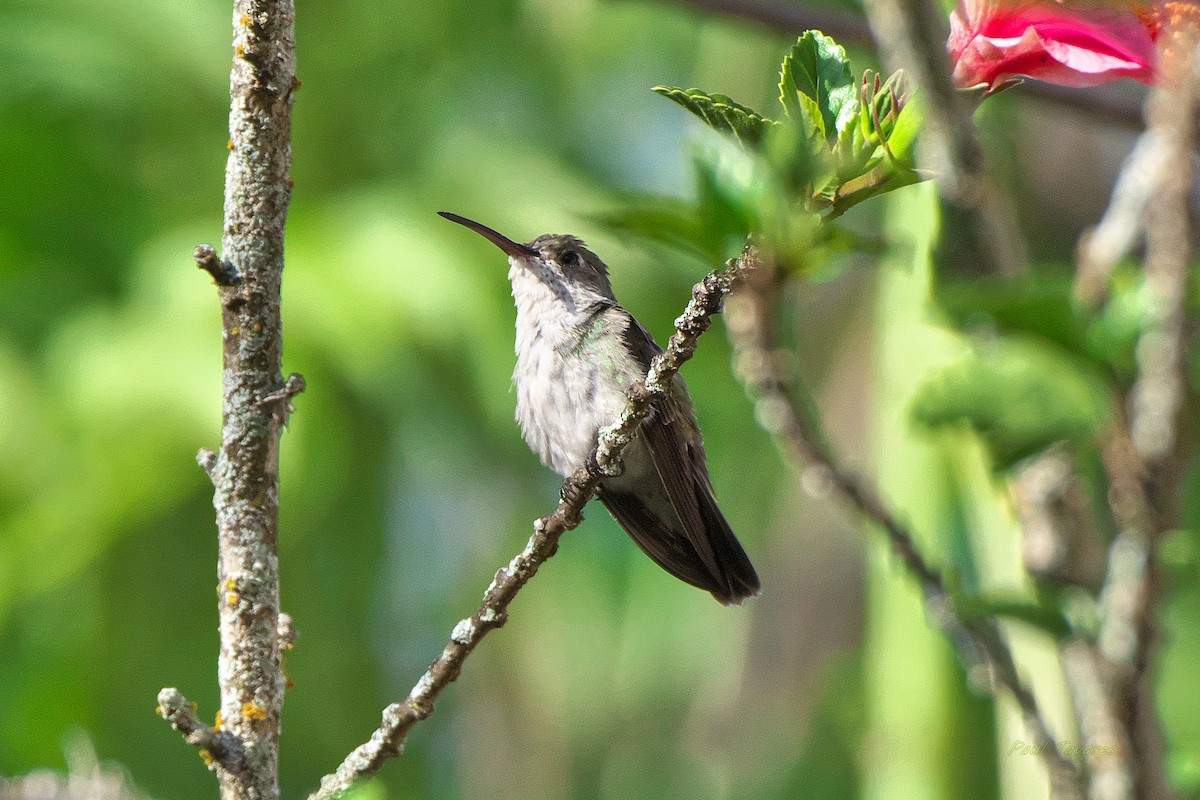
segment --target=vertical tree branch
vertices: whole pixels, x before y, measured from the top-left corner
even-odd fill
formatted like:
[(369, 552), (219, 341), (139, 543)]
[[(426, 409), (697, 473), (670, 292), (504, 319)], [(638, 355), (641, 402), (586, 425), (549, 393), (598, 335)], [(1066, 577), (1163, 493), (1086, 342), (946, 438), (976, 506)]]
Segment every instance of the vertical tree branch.
[(1165, 82), (1153, 90), (1147, 104), (1148, 129), (1157, 135), (1170, 169), (1164, 171), (1146, 220), (1145, 288), (1150, 297), (1150, 313), (1137, 346), (1138, 375), (1130, 395), (1129, 440), (1147, 504), (1148, 535), (1138, 536), (1137, 529), (1125, 533), (1144, 551), (1129, 629), (1133, 637), (1121, 692), (1121, 702), (1137, 768), (1137, 797), (1152, 800), (1172, 796), (1165, 775), (1165, 754), (1151, 683), (1151, 667), (1157, 640), (1156, 618), (1164, 588), (1156, 550), (1163, 535), (1178, 524), (1185, 441), (1179, 430), (1187, 388), (1189, 364), (1186, 292), (1191, 255), (1189, 197), (1195, 179), (1191, 155), (1196, 142), (1195, 115), (1200, 99), (1200, 58), (1197, 53), (1200, 27), (1185, 17), (1178, 26), (1170, 25), (1160, 38)]
[(280, 298), (285, 220), (290, 197), (290, 136), (292, 93), (295, 86), (294, 9), (291, 0), (235, 0), (233, 19), (234, 56), (230, 84), (229, 151), (226, 174), (223, 260), (206, 245), (196, 249), (197, 264), (215, 277), (222, 306), (223, 342), (223, 425), (220, 453), (203, 460), (214, 484), (219, 543), (218, 586), (221, 647), (218, 666), (221, 703), (219, 731), (240, 758), (232, 759), (213, 754), (224, 800), (273, 800), (278, 797), (278, 741), (284, 690), (279, 633), (279, 582), (277, 556), (278, 488), (278, 443), (293, 395), (304, 387), (298, 375), (285, 382), (281, 374), (282, 340)]
[(295, 83), (294, 10), (292, 0), (236, 0), (234, 10), (234, 59), (231, 75), (230, 154), (227, 162), (223, 254), (240, 274), (239, 285), (219, 288), (223, 310), (224, 372), (223, 430), (220, 455), (213, 473), (219, 540), (218, 582), (221, 648), (218, 670), (223, 728), (238, 737), (244, 745), (244, 768), (238, 772), (219, 770), (223, 798), (265, 800), (278, 797), (278, 741), (285, 683), (281, 667), (281, 647), (277, 631), (280, 608), (277, 551), (279, 438), (288, 409), (288, 399), (271, 397), (283, 389), (280, 300), (285, 222), (290, 196), (290, 136), (292, 95)]

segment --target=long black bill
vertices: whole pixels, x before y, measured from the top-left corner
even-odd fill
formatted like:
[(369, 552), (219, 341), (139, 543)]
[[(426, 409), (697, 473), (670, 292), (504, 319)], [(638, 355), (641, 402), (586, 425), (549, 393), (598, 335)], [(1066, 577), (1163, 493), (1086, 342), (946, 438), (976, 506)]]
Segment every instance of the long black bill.
[(538, 252), (527, 246), (513, 241), (494, 230), (477, 222), (449, 212), (438, 212), (439, 215), (451, 221), (462, 225), (478, 233), (493, 243), (511, 257), (532, 257), (539, 256)]

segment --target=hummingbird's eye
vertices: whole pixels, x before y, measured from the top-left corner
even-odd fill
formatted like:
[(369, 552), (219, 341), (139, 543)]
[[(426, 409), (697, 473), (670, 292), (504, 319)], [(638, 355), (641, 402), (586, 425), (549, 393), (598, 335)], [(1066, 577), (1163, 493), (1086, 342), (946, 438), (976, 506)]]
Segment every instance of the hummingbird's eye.
[(578, 267), (582, 265), (582, 258), (575, 250), (565, 250), (560, 257), (561, 262), (564, 266), (573, 267)]

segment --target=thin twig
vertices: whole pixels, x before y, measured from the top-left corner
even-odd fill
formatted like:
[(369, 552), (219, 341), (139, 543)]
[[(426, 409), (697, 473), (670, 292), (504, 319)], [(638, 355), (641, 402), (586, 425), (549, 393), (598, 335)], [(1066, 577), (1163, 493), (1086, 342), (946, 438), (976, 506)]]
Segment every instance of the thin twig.
[(1144, 233), (1146, 212), (1168, 170), (1172, 168), (1160, 131), (1155, 129), (1143, 133), (1127, 157), (1115, 183), (1108, 206), (1100, 222), (1081, 237), (1076, 252), (1077, 271), (1074, 294), (1085, 306), (1098, 307), (1106, 297), (1108, 281), (1121, 260), (1129, 256), (1140, 241)]
[(214, 767), (218, 764), (229, 772), (240, 772), (245, 753), (241, 740), (229, 732), (209, 726), (198, 718), (192, 705), (177, 689), (169, 687), (160, 691), (156, 712), (183, 735), (186, 742), (200, 749), (206, 760)]
[[(1022, 534), (1025, 568), (1043, 586), (1065, 583), (1087, 586), (1093, 584), (1089, 556), (1098, 538), (1094, 520), (1082, 498), (1072, 496), (1081, 490), (1072, 459), (1064, 447), (1054, 447), (1023, 466), (1012, 481), (1011, 491)], [(1088, 800), (1132, 800), (1133, 785), (1129, 740), (1117, 714), (1108, 672), (1095, 644), (1082, 637), (1072, 637), (1059, 643), (1059, 660), (1065, 684), (1069, 690), (1087, 772)]]
[[(235, 0), (233, 12), (233, 61), (230, 86), (229, 153), (226, 171), (223, 258), (207, 245), (196, 248), (197, 263), (215, 277), (222, 306), (224, 374), (223, 428), (219, 458), (201, 457), (214, 482), (219, 549), (218, 584), (221, 649), (218, 662), (223, 736), (234, 737), (243, 756), (235, 761), (216, 759), (216, 770), (224, 800), (275, 800), (278, 796), (278, 741), (285, 682), (281, 667), (278, 558), (277, 553), (279, 439), (291, 397), (303, 381), (284, 382), (281, 374), (282, 344), (280, 301), (285, 220), (290, 197), (290, 138), (292, 95), (295, 87), (294, 16), (293, 0)], [(284, 402), (272, 402), (283, 389)], [(207, 737), (202, 727), (192, 733)]]
[(843, 469), (822, 436), (810, 398), (797, 399), (798, 386), (783, 365), (794, 360), (776, 347), (773, 301), (780, 295), (780, 277), (774, 265), (755, 257), (745, 275), (744, 289), (729, 299), (726, 325), (734, 348), (735, 372), (755, 402), (757, 420), (775, 437), (788, 457), (809, 468), (821, 470), (832, 489), (854, 510), (880, 527), (905, 566), (922, 587), (927, 608), (968, 664), (982, 659), (991, 669), (995, 681), (1013, 696), (1046, 764), (1055, 798), (1081, 798), (1074, 764), (1060, 753), (1030, 689), (1022, 682), (1009, 649), (996, 623), (991, 618), (962, 620), (940, 574), (921, 554), (911, 531), (894, 516), (867, 482)]
[(622, 415), (601, 433), (590, 460), (596, 468), (580, 467), (561, 487), (562, 500), (553, 512), (534, 521), (534, 533), (524, 549), (496, 574), (475, 614), (455, 625), (445, 649), (415, 685), (405, 702), (393, 704), (384, 709), (382, 723), (367, 742), (353, 751), (333, 773), (322, 778), (321, 787), (308, 800), (331, 800), (356, 782), (377, 773), (386, 761), (400, 754), (410, 728), (433, 713), (434, 704), (443, 689), (458, 677), (466, 659), (488, 632), (505, 624), (510, 603), (546, 560), (555, 554), (561, 535), (581, 524), (583, 509), (607, 473), (617, 473), (621, 451), (631, 441), (642, 420), (650, 413), (652, 403), (669, 392), (674, 376), (695, 351), (698, 337), (711, 326), (711, 316), (719, 312), (724, 298), (745, 267), (746, 256), (729, 262), (726, 269), (711, 273), (694, 287), (692, 298), (683, 314), (675, 322), (676, 329), (664, 352), (654, 358), (644, 381), (629, 391), (630, 401)]
[(1076, 638), (1063, 643), (1059, 650), (1065, 682), (1070, 692), (1088, 770), (1088, 800), (1129, 800), (1133, 795), (1134, 784), (1130, 761), (1130, 743), (1115, 708), (1101, 658), (1092, 643)]

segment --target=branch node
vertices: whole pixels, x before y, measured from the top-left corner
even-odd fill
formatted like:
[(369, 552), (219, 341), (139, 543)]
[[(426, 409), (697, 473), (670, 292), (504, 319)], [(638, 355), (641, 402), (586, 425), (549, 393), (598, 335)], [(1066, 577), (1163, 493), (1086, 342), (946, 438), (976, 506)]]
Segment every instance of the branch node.
[(241, 767), (245, 748), (236, 736), (208, 725), (196, 717), (196, 709), (176, 688), (166, 687), (158, 695), (156, 712), (176, 730), (181, 733), (187, 743), (209, 754), (211, 762), (231, 772), (236, 772)]
[(279, 639), (281, 649), (286, 651), (292, 649), (299, 634), (294, 625), (292, 616), (285, 612), (281, 612), (277, 619), (277, 635)]
[(211, 479), (215, 480), (216, 471), (219, 463), (219, 455), (214, 451), (207, 448), (201, 448), (196, 455), (196, 461)]
[(202, 269), (210, 274), (217, 286), (230, 287), (240, 285), (241, 281), (240, 273), (230, 261), (219, 258), (214, 248), (208, 244), (200, 244), (194, 249), (193, 256), (198, 268)]
[(290, 416), (295, 410), (291, 400), (306, 389), (306, 381), (300, 373), (292, 373), (280, 388), (264, 396), (259, 402), (260, 407), (270, 404), (276, 404), (276, 414), (281, 417), (282, 426), (286, 427)]

